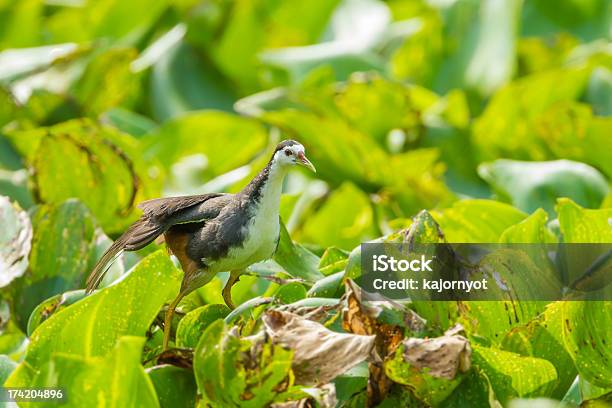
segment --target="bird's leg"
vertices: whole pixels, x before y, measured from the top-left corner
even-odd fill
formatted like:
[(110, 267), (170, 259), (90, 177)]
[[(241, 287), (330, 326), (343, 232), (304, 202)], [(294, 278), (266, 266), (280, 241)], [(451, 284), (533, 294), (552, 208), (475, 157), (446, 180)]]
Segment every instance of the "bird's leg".
[(170, 337), (172, 321), (175, 310), (177, 306), (182, 299), (188, 292), (181, 290), (177, 296), (169, 305), (166, 312), (164, 322), (163, 350), (164, 351), (168, 349), (168, 345)]
[(240, 277), (246, 271), (242, 270), (234, 270), (230, 272), (230, 275), (222, 291), (222, 294), (225, 302), (228, 307), (233, 310), (235, 307), (232, 301), (231, 294), (231, 289), (234, 284), (238, 281)]

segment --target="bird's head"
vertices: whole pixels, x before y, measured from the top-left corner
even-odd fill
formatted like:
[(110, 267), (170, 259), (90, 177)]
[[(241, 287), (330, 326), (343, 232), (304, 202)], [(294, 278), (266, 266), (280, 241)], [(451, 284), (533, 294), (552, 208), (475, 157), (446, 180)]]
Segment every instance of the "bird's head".
[(314, 166), (305, 155), (305, 149), (303, 145), (293, 140), (285, 140), (278, 144), (274, 152), (273, 161), (284, 167), (287, 166), (300, 165), (305, 167), (316, 173), (316, 171)]

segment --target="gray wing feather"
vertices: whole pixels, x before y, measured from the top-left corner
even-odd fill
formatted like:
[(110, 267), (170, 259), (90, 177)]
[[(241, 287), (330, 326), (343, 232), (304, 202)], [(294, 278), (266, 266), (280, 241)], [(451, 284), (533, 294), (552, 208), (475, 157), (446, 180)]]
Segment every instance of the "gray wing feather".
[(108, 265), (112, 263), (122, 251), (134, 251), (142, 248), (150, 243), (174, 225), (193, 222), (199, 222), (216, 217), (224, 206), (231, 200), (231, 194), (213, 193), (193, 196), (174, 197), (154, 199), (142, 202), (138, 206), (144, 213), (141, 218), (128, 228), (99, 259), (87, 281), (87, 293), (93, 291), (102, 280), (108, 269)]

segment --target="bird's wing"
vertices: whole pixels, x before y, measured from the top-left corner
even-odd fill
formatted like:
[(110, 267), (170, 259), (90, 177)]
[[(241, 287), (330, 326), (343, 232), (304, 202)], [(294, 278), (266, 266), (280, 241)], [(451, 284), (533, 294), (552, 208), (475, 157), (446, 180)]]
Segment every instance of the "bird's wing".
[(186, 211), (193, 211), (194, 207), (201, 207), (205, 212), (207, 206), (201, 204), (211, 201), (226, 201), (224, 200), (213, 200), (217, 198), (230, 196), (229, 194), (221, 193), (210, 193), (200, 195), (158, 198), (142, 202), (137, 206), (144, 212), (143, 216), (153, 220), (166, 221), (170, 221), (178, 215)]
[(134, 251), (142, 248), (150, 243), (174, 225), (195, 222), (200, 222), (216, 217), (231, 198), (231, 194), (214, 193), (202, 195), (162, 198), (142, 202), (138, 206), (144, 213), (141, 218), (129, 227), (109, 248), (98, 261), (87, 281), (87, 292), (93, 291), (99, 284), (108, 270), (107, 265), (111, 264), (123, 250)]

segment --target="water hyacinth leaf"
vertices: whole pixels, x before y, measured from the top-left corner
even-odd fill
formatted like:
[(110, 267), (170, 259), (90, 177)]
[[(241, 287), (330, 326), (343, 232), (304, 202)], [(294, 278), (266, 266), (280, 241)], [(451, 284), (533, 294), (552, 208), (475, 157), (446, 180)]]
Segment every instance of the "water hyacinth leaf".
[(145, 338), (132, 336), (124, 336), (118, 339), (117, 344), (105, 357), (80, 356), (61, 352), (53, 355), (51, 359), (34, 379), (30, 385), (36, 387), (48, 387), (61, 388), (65, 394), (65, 407), (81, 407), (89, 404), (111, 406), (123, 406), (127, 407), (146, 406), (155, 407), (159, 406), (153, 386), (140, 363), (140, 358)]
[(295, 377), (296, 384), (309, 385), (319, 385), (328, 383), (337, 376), (344, 373), (357, 364), (369, 357), (373, 349), (375, 336), (371, 335), (367, 336), (333, 332), (319, 323), (307, 319), (292, 313), (273, 310), (267, 310), (262, 318), (266, 332), (271, 338), (274, 344), (278, 344), (292, 351), (293, 355), (292, 366)]
[(320, 210), (304, 225), (302, 241), (315, 243), (325, 247), (335, 245), (341, 248), (348, 249), (353, 248), (361, 242), (373, 237), (375, 233), (373, 226), (373, 215), (368, 197), (360, 190), (350, 183), (345, 183), (333, 192), (327, 199)]
[(11, 202), (8, 197), (0, 196), (0, 225), (2, 225), (2, 232), (0, 232), (0, 287), (5, 287), (11, 283), (14, 279), (23, 275), (28, 265), (28, 256), (31, 248), (32, 234), (32, 226), (27, 213)]
[(499, 242), (502, 243), (555, 243), (557, 240), (555, 236), (547, 226), (548, 216), (546, 212), (542, 209), (538, 209), (522, 221), (514, 225), (509, 227), (501, 234)]
[(509, 205), (489, 200), (474, 199), (458, 201), (450, 208), (440, 211), (432, 211), (433, 217), (438, 224), (447, 241), (451, 243), (493, 243), (498, 242), (503, 232), (509, 227), (523, 220), (527, 215)]
[(560, 227), (565, 242), (574, 243), (607, 243), (612, 242), (612, 226), (609, 221), (612, 216), (612, 209), (602, 209), (598, 210), (584, 209), (569, 199), (563, 198), (559, 198), (556, 209), (558, 215)]
[(178, 293), (180, 276), (178, 271), (164, 252), (158, 251), (145, 258), (119, 282), (112, 286), (96, 292), (53, 316), (41, 324), (30, 337), (30, 344), (24, 360), (6, 383), (15, 386), (24, 386), (29, 385), (33, 377), (51, 359), (53, 352), (68, 353), (76, 356), (87, 357), (103, 356), (114, 347), (119, 337), (126, 335), (144, 336), (151, 323), (155, 318), (165, 301), (173, 297)]
[(301, 284), (297, 282), (289, 282), (279, 287), (274, 296), (276, 300), (284, 304), (292, 303), (306, 298), (307, 294), (306, 288)]
[(168, 121), (145, 138), (147, 157), (164, 157), (166, 163), (174, 163), (183, 158), (197, 154), (206, 156), (206, 169), (204, 175), (211, 177), (215, 177), (248, 163), (265, 145), (267, 137), (265, 128), (253, 120), (227, 113), (210, 110), (190, 113)]
[(513, 328), (505, 336), (501, 344), (502, 349), (522, 355), (540, 358), (550, 361), (555, 367), (558, 377), (558, 385), (550, 396), (556, 399), (562, 399), (570, 386), (576, 378), (577, 371), (571, 356), (566, 350), (563, 338), (563, 331), (562, 310), (564, 302), (553, 302), (547, 306), (543, 313), (524, 325)]
[(608, 182), (597, 170), (585, 164), (566, 160), (562, 160), (546, 162), (525, 162), (501, 159), (494, 162), (480, 165), (478, 169), (479, 173), (495, 190), (501, 198), (508, 201), (518, 208), (528, 213), (532, 212), (539, 208), (546, 210), (549, 214), (553, 214), (557, 197), (568, 197), (580, 205), (591, 208), (598, 208), (609, 191)]
[(575, 302), (563, 302), (560, 306), (561, 312), (557, 317), (561, 319), (563, 338), (566, 350), (573, 358), (577, 369), (581, 377), (598, 387), (612, 388), (612, 351), (607, 343), (612, 335), (612, 302), (580, 301)]
[(281, 222), (281, 227), (279, 243), (273, 259), (280, 265), (281, 265), (288, 274), (296, 278), (300, 278), (310, 282), (315, 282), (324, 277), (318, 269), (319, 259), (317, 256), (299, 244), (293, 242), (285, 226)]
[(197, 387), (193, 373), (181, 368), (169, 365), (161, 365), (145, 370), (156, 391), (158, 401), (161, 408), (171, 408), (175, 407), (186, 408), (191, 408), (195, 406), (197, 395)]
[(135, 205), (140, 201), (160, 195), (160, 180), (147, 173), (141, 158), (140, 144), (137, 140), (110, 127), (103, 127), (87, 120), (74, 120), (47, 128), (14, 132), (9, 135), (11, 141), (25, 158), (29, 166), (35, 173), (33, 180), (40, 202), (58, 204), (69, 198), (78, 198), (90, 209), (107, 233), (120, 232), (136, 216)]
[(220, 304), (209, 304), (193, 310), (188, 313), (181, 319), (177, 328), (176, 337), (176, 343), (177, 347), (185, 347), (196, 348), (201, 335), (208, 326), (216, 320), (225, 318), (231, 311), (226, 305)]
[(472, 139), (482, 160), (494, 160), (499, 157), (505, 157), (524, 160), (545, 160), (548, 156), (546, 149), (537, 138), (533, 137), (536, 133), (534, 123), (537, 117), (556, 103), (576, 100), (586, 86), (587, 70), (569, 69), (550, 70), (527, 76), (512, 82), (503, 87), (495, 93), (482, 115), (475, 121)]
[(333, 297), (338, 293), (345, 275), (345, 271), (341, 271), (325, 277), (317, 281), (308, 291), (308, 297)]
[(220, 73), (216, 71), (212, 65), (205, 62), (193, 47), (183, 41), (179, 41), (164, 52), (154, 64), (150, 78), (150, 87), (149, 96), (152, 109), (152, 116), (159, 121), (166, 121), (191, 111), (202, 109), (215, 109), (223, 111), (231, 111), (236, 98), (233, 88)]
[(286, 381), (291, 369), (291, 360), (292, 352), (285, 350), (281, 347), (265, 343), (255, 347), (251, 341), (237, 337), (223, 321), (216, 321), (207, 328), (203, 334), (194, 355), (194, 371), (199, 392), (212, 403), (220, 406), (235, 407), (256, 407), (265, 406), (282, 397), (282, 393), (291, 385), (291, 380)]
[(85, 290), (75, 290), (56, 295), (38, 304), (35, 309), (31, 313), (27, 323), (27, 335), (31, 336), (37, 327), (54, 314), (77, 302), (85, 297)]
[(319, 264), (319, 268), (322, 273), (327, 276), (340, 271), (344, 270), (345, 266), (348, 261), (349, 252), (334, 246), (327, 248), (321, 257)]
[(487, 376), (498, 400), (503, 404), (507, 403), (510, 399), (518, 397), (549, 396), (555, 388), (557, 383), (557, 374), (554, 366), (547, 360), (531, 357), (523, 357), (517, 354), (476, 345), (472, 344), (473, 357), (472, 361), (473, 365), (483, 371)]
[(37, 207), (32, 216), (32, 221), (34, 228), (29, 270), (17, 284), (14, 289), (14, 303), (16, 310), (16, 320), (25, 332), (30, 314), (39, 303), (53, 296), (81, 287), (95, 260), (96, 250), (96, 237), (94, 221), (89, 211), (81, 202), (74, 200), (69, 200), (59, 205), (44, 205)]
[(12, 360), (6, 355), (0, 355), (0, 382), (3, 384), (12, 372), (16, 367), (17, 363)]

